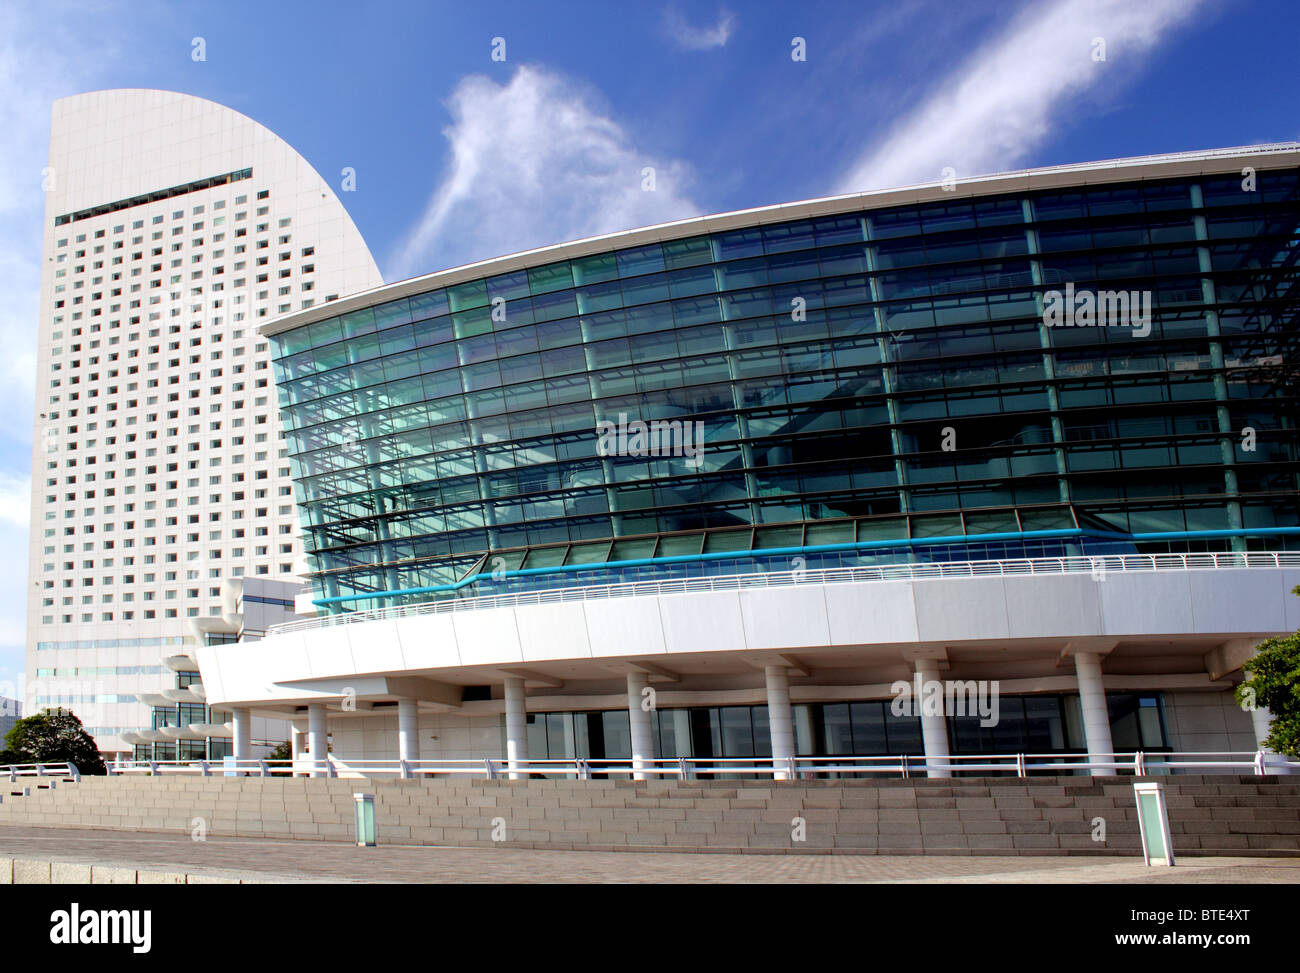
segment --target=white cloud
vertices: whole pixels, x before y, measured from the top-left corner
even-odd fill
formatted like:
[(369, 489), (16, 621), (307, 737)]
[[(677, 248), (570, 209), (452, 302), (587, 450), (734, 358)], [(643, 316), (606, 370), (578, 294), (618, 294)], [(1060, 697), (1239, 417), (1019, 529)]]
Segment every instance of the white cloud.
[(29, 523), (30, 512), (31, 484), (30, 476), (18, 476), (0, 471), (0, 524), (12, 525), (26, 529)]
[[(463, 78), (447, 102), (453, 122), (443, 130), (451, 149), (445, 174), (417, 224), (395, 254), (388, 279), (429, 272), (483, 258), (698, 214), (700, 209), (685, 195), (691, 172), (684, 162), (656, 157), (638, 147), (623, 127), (596, 104), (596, 96), (557, 74), (534, 66), (521, 66), (505, 85), (477, 75)], [(654, 190), (645, 190), (647, 166), (654, 169)]]
[(0, 181), (0, 291), (6, 298), (0, 305), (0, 340), (7, 351), (0, 359), (0, 407), (9, 418), (4, 436), (30, 442), (30, 419), (34, 390), (41, 242), (44, 196), (41, 186), (42, 170), (47, 160), (49, 110), (57, 69), (44, 64), (20, 31), (6, 32), (0, 41), (0, 130), (5, 131), (4, 174)]
[[(38, 5), (8, 4), (0, 12), (0, 219), (0, 343), (0, 413), (7, 419), (0, 427), (0, 549), (7, 555), (0, 564), (0, 679), (23, 671), (27, 597), (27, 536), (30, 511), (30, 469), (33, 403), (35, 392), (42, 242), (45, 200), (41, 173), (47, 165), (51, 103), (56, 99), (80, 91), (97, 89), (118, 58), (121, 12), (76, 2)], [(131, 9), (143, 16), (155, 16), (158, 11), (152, 6)]]
[(716, 25), (709, 27), (698, 27), (691, 25), (676, 8), (668, 8), (665, 13), (665, 28), (670, 39), (678, 46), (686, 50), (708, 50), (725, 46), (733, 32), (735, 21), (735, 15), (723, 9)]
[[(23, 444), (30, 443), (35, 385), (41, 253), (45, 197), (41, 182), (47, 162), (51, 103), (59, 97), (100, 86), (96, 82), (117, 58), (118, 14), (76, 2), (44, 6), (8, 5), (0, 17), (0, 129), (4, 136), (0, 166), (0, 295), (0, 344), (6, 351), (0, 359), (0, 409), (7, 419), (0, 436)], [(95, 38), (93, 48), (86, 46), (88, 37)]]
[(0, 485), (0, 549), (6, 556), (0, 560), (0, 613), (0, 682), (13, 681), (15, 675), (24, 671), (28, 582), (27, 536), (28, 510), (27, 483), (14, 477), (4, 476)]
[(28, 561), (25, 555), (27, 538), (26, 527), (17, 527), (0, 522), (0, 546), (8, 555), (0, 565), (0, 584), (5, 585), (5, 596), (0, 601), (0, 682), (15, 682), (17, 676), (25, 671), (26, 618), (29, 580), (27, 575)]
[[(1060, 0), (1047, 6), (1032, 3), (1003, 33), (978, 49), (945, 79), (876, 146), (854, 163), (838, 188), (842, 193), (940, 180), (943, 168), (952, 167), (960, 177), (1014, 168), (1055, 129), (1068, 124), (1072, 101), (1092, 87), (1118, 86), (1142, 68), (1141, 59), (1172, 29), (1195, 13), (1201, 0)], [(1105, 61), (1093, 59), (1094, 38), (1105, 39)]]

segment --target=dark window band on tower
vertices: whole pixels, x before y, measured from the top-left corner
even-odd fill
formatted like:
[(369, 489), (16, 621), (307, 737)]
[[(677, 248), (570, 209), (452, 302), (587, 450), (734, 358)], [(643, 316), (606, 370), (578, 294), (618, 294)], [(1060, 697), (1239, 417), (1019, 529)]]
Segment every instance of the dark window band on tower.
[(69, 223), (158, 201), (221, 185), (252, 178), (253, 168), (246, 168), (228, 173), (105, 204), (95, 207), (55, 217), (54, 226), (61, 226)]

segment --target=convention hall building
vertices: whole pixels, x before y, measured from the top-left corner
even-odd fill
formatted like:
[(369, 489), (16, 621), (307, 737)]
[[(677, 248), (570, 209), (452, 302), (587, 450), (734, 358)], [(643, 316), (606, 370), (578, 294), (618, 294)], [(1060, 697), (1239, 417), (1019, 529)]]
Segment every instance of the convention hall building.
[(915, 771), (944, 775), (974, 755), (1078, 756), (1085, 771), (1109, 772), (1141, 755), (1257, 751), (1269, 716), (1237, 705), (1232, 691), (1260, 640), (1300, 628), (1300, 542), (1295, 345), (1300, 328), (1300, 145), (1289, 143), (1071, 165), (778, 205), (654, 226), (518, 253), (366, 290), (265, 322), (317, 615), (272, 627), (262, 642), (196, 648), (208, 704), (234, 711), (235, 752), (251, 716), (291, 720), (296, 755), (343, 766), (371, 761), (503, 760), (516, 773), (541, 760), (621, 761), (647, 773), (656, 761), (767, 760), (780, 777), (822, 757), (916, 757)]

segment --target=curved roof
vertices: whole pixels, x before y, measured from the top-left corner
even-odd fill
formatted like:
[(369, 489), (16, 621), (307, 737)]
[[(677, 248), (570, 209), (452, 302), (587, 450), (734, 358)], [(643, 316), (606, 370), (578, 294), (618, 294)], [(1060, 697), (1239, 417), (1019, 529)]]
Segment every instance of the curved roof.
[(497, 257), (380, 286), (336, 302), (281, 316), (259, 327), (259, 334), (273, 335), (341, 313), (467, 281), (571, 258), (743, 227), (901, 205), (1061, 187), (1238, 171), (1247, 164), (1260, 168), (1282, 168), (1300, 165), (1300, 142), (1289, 142), (1146, 156), (1028, 169), (961, 179), (949, 186), (936, 182), (765, 206), (626, 230)]
[(46, 205), (46, 235), (63, 237), (74, 230), (76, 222), (55, 228), (55, 218), (155, 194), (163, 187), (181, 187), (252, 167), (253, 177), (246, 185), (270, 191), (282, 212), (286, 195), (291, 192), (294, 226), (312, 225), (320, 277), (343, 294), (378, 286), (383, 279), (364, 241), (333, 189), (295, 149), (263, 125), (224, 105), (180, 92), (152, 89), (109, 89), (68, 96), (53, 103)]

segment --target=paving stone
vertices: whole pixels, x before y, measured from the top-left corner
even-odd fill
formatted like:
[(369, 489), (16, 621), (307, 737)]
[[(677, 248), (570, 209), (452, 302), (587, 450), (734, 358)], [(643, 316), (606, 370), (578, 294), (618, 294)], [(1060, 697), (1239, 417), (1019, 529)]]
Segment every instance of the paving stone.
[(14, 859), (12, 869), (12, 884), (51, 884), (51, 863), (47, 861), (19, 859)]
[(133, 868), (93, 865), (91, 878), (92, 884), (136, 884), (137, 870)]
[(64, 862), (51, 862), (50, 867), (50, 880), (52, 884), (91, 884), (91, 865), (87, 864)]

